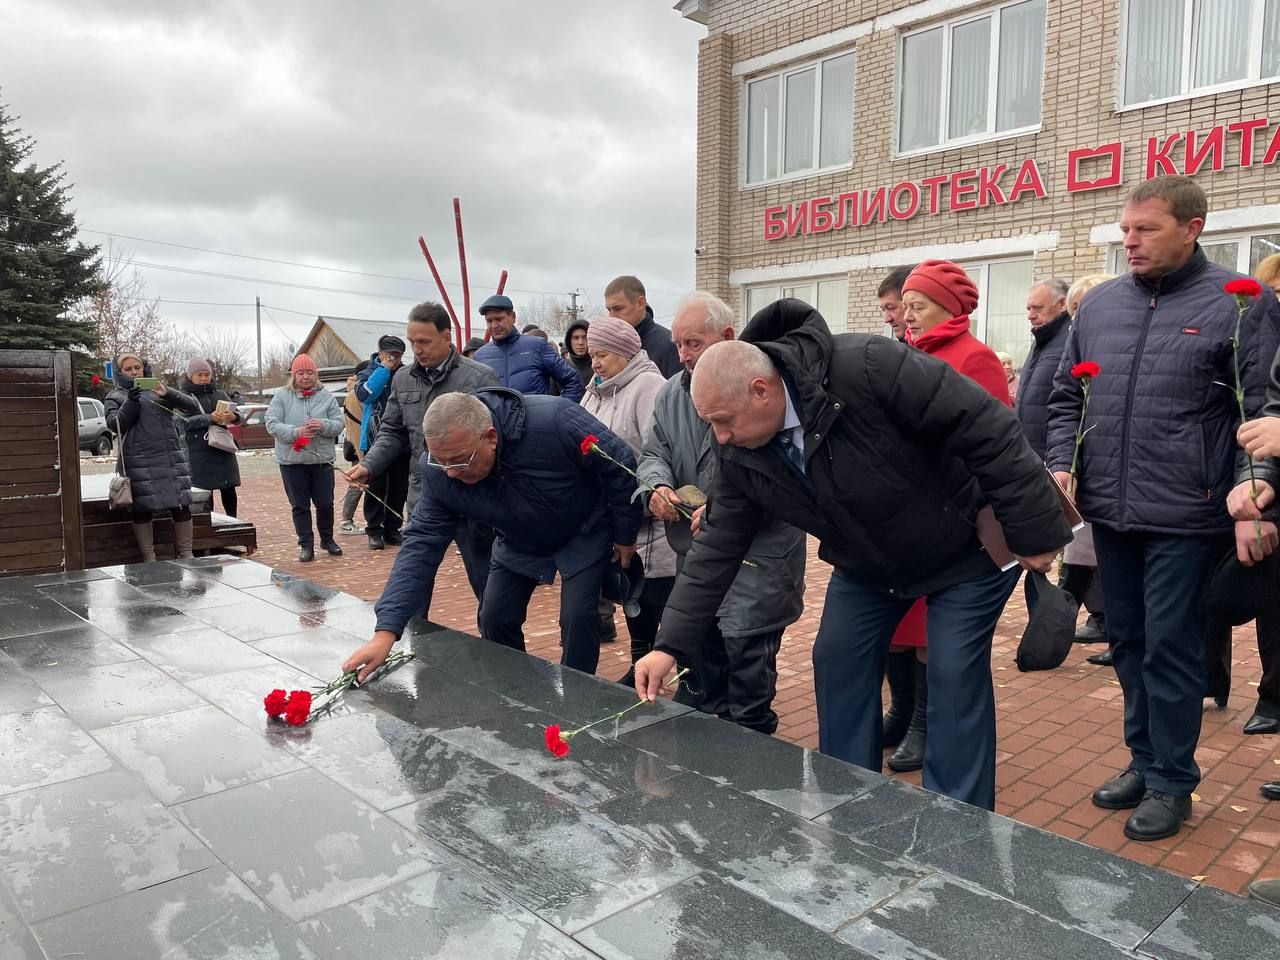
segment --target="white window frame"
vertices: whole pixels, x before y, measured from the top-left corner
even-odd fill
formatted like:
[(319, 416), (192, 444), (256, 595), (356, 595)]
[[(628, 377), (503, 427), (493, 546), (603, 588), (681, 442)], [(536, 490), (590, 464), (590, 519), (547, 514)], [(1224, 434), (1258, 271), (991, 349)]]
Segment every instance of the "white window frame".
[[(1238, 242), (1237, 260), (1234, 269), (1240, 274), (1251, 275), (1249, 256), (1251, 243), (1257, 237), (1280, 234), (1280, 224), (1253, 226), (1246, 230), (1236, 230), (1214, 233), (1203, 233), (1198, 239), (1201, 246), (1232, 242)], [(1110, 243), (1107, 248), (1105, 262), (1107, 271), (1119, 275), (1130, 272), (1123, 254), (1123, 245), (1119, 243)], [(1274, 252), (1280, 253), (1280, 248)]]
[(1116, 62), (1116, 114), (1223, 92), (1235, 91), (1280, 82), (1280, 74), (1268, 77), (1261, 77), (1263, 54), (1263, 34), (1265, 27), (1265, 0), (1253, 0), (1254, 10), (1250, 29), (1249, 76), (1244, 79), (1203, 87), (1193, 87), (1196, 23), (1194, 13), (1197, 0), (1183, 0), (1184, 6), (1180, 92), (1167, 97), (1126, 104), (1125, 78), (1127, 73), (1128, 32), (1130, 0), (1121, 0), (1120, 18), (1121, 22)]
[[(823, 65), (827, 62), (846, 56), (853, 56), (854, 92), (856, 92), (858, 62), (854, 49), (849, 47), (832, 51), (814, 59), (744, 78), (740, 88), (740, 128), (742, 132), (740, 154), (739, 185), (745, 191), (768, 185), (804, 179), (833, 172), (852, 169), (857, 137), (851, 138), (851, 154), (847, 162), (821, 167), (821, 116)], [(776, 78), (779, 85), (779, 130), (776, 159), (779, 175), (748, 182), (748, 161), (750, 142), (750, 88), (752, 84)], [(782, 172), (785, 166), (787, 77), (814, 69), (814, 140), (813, 145), (814, 167), (789, 173)], [(855, 120), (851, 114), (850, 123), (852, 128)], [(852, 97), (854, 107), (856, 113), (856, 97)]]
[[(968, 145), (1015, 138), (1037, 133), (1042, 129), (1044, 112), (1044, 62), (1042, 62), (1040, 96), (1040, 121), (1035, 124), (1003, 131), (994, 130), (997, 113), (1001, 10), (1019, 5), (1027, 0), (1007, 0), (1001, 3), (952, 19), (934, 22), (899, 33), (896, 42), (894, 76), (893, 129), (894, 159), (920, 156)], [(903, 71), (903, 52), (906, 42), (911, 37), (943, 27), (942, 97), (939, 124), (939, 143), (904, 151), (900, 149), (901, 103), (905, 77)], [(988, 18), (992, 21), (988, 69), (988, 131), (957, 138), (947, 138), (950, 110), (950, 62), (953, 30), (968, 23)], [(1049, 20), (1048, 0), (1046, 0), (1045, 31), (1047, 36)]]
[[(850, 318), (848, 306), (848, 293), (851, 281), (848, 273), (829, 273), (809, 276), (786, 277), (743, 284), (741, 288), (741, 329), (751, 318), (748, 311), (749, 307), (750, 291), (766, 288), (778, 288), (780, 298), (785, 288), (814, 285), (814, 301), (819, 300), (819, 284), (826, 282), (844, 282), (846, 286), (845, 295), (845, 305), (844, 326), (832, 332), (842, 333), (847, 331)], [(813, 308), (818, 309), (816, 302)]]

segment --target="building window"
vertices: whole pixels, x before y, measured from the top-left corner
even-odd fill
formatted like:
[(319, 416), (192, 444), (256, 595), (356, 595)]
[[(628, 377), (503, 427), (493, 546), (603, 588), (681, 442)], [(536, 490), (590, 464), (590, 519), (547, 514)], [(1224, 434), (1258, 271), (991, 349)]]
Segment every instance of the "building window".
[[(1199, 242), (1207, 257), (1211, 262), (1243, 274), (1253, 274), (1260, 262), (1272, 254), (1280, 253), (1280, 228), (1265, 228), (1255, 233), (1202, 235)], [(1127, 261), (1122, 245), (1113, 244), (1108, 259), (1109, 271), (1118, 275), (1129, 272)]]
[(748, 81), (746, 93), (746, 183), (753, 184), (783, 178), (805, 176), (822, 170), (850, 165), (852, 161), (853, 119), (854, 54), (848, 53)]
[(902, 153), (1035, 130), (1040, 125), (1045, 37), (1045, 0), (1019, 0), (970, 16), (903, 35), (899, 46), (898, 121), (898, 152)]
[(792, 298), (801, 300), (815, 307), (821, 313), (832, 333), (842, 333), (847, 330), (848, 308), (848, 276), (784, 281), (772, 284), (753, 285), (743, 289), (744, 323), (762, 308), (779, 299)]
[(1033, 257), (988, 262), (960, 264), (977, 286), (979, 293), (979, 307), (970, 315), (972, 335), (995, 350), (1008, 353), (1014, 358), (1015, 366), (1020, 368), (1030, 349), (1032, 338), (1026, 312), (1026, 297), (1035, 279)]
[(1280, 0), (1125, 0), (1125, 51), (1122, 104), (1133, 105), (1263, 81), (1280, 76)]

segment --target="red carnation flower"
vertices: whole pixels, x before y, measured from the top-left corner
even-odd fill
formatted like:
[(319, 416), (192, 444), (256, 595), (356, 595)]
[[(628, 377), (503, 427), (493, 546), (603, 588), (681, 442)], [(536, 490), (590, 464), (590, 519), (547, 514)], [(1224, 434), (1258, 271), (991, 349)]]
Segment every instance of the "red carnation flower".
[(581, 452), (584, 456), (588, 455), (591, 451), (593, 446), (599, 442), (599, 438), (593, 434), (588, 434), (582, 441), (580, 446)]
[(291, 725), (300, 726), (306, 723), (311, 710), (312, 696), (310, 692), (302, 690), (295, 690), (290, 693), (284, 715), (285, 722)]
[(295, 453), (301, 452), (305, 447), (309, 445), (312, 439), (310, 436), (300, 436), (292, 443), (292, 448)]
[(288, 698), (286, 692), (282, 689), (273, 689), (264, 699), (264, 706), (267, 714), (271, 717), (278, 717), (284, 714), (286, 710), (286, 702)]
[(1083, 361), (1074, 365), (1071, 369), (1071, 374), (1075, 379), (1092, 378), (1097, 377), (1100, 373), (1100, 367), (1096, 362), (1090, 361)]
[(569, 743), (561, 737), (561, 728), (557, 725), (551, 725), (546, 728), (545, 733), (545, 742), (548, 750), (557, 758), (567, 755), (570, 751)]
[(91, 385), (95, 387), (99, 386), (101, 383), (101, 378), (98, 374), (93, 374), (90, 379)]
[(1248, 276), (1228, 281), (1224, 286), (1224, 290), (1227, 294), (1235, 296), (1244, 296), (1255, 298), (1261, 295), (1262, 287), (1258, 281)]

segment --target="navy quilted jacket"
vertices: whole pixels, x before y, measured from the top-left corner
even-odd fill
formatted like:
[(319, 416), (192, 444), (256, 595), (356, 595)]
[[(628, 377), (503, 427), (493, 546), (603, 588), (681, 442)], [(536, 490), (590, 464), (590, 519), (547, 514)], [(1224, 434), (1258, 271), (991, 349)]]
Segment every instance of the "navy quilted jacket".
[[(566, 578), (607, 557), (612, 544), (634, 545), (644, 518), (643, 507), (634, 500), (636, 459), (630, 447), (577, 404), (560, 397), (524, 395), (506, 388), (490, 387), (473, 391), (489, 408), (499, 435), (498, 460), (489, 475), (475, 484), (464, 483), (420, 461), (421, 493), (376, 611), (376, 629), (400, 633), (409, 619), (429, 609), (437, 569), (455, 535), (459, 517), (495, 527), (494, 564), (549, 583), (557, 570)], [(588, 434), (596, 435), (600, 447), (627, 470), (594, 453), (584, 456), (579, 445)]]
[(1046, 454), (1049, 405), (1055, 374), (1065, 348), (1070, 326), (1070, 316), (1063, 312), (1051, 322), (1033, 331), (1034, 343), (1019, 374), (1019, 385), (1014, 409), (1033, 449), (1043, 460)]
[[(1102, 372), (1092, 383), (1079, 478), (1079, 508), (1086, 519), (1118, 530), (1193, 535), (1230, 530), (1224, 499), (1233, 484), (1238, 414), (1235, 396), (1232, 343), (1238, 315), (1235, 299), (1223, 291), (1224, 284), (1240, 275), (1209, 262), (1198, 246), (1190, 262), (1153, 285), (1131, 273), (1096, 287), (1086, 295), (1075, 318), (1050, 400), (1047, 464), (1056, 472), (1069, 470), (1083, 398), (1080, 383), (1069, 374), (1073, 364), (1087, 360), (1099, 363)], [(1241, 324), (1240, 364), (1251, 411), (1261, 404), (1265, 366), (1257, 355), (1259, 319), (1277, 304), (1271, 290), (1265, 290)]]

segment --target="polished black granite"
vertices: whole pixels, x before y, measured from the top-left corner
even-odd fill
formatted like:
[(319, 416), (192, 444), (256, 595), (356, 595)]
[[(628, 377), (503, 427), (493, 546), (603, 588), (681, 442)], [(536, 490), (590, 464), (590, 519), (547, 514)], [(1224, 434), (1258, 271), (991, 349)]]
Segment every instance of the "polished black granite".
[(338, 675), (343, 661), (373, 630), (373, 605), (248, 560), (214, 557), (0, 581), (0, 958), (338, 960), (349, 958), (800, 960), (835, 958), (1260, 960), (1280, 956), (1280, 912), (708, 717), (666, 700), (573, 737), (570, 755), (556, 760), (542, 745), (546, 725), (572, 729), (636, 703), (632, 691), (421, 620), (411, 623), (400, 644), (418, 657), (345, 696), (331, 712), (299, 729), (265, 717), (261, 699), (271, 688), (314, 688)]

